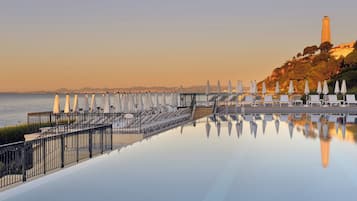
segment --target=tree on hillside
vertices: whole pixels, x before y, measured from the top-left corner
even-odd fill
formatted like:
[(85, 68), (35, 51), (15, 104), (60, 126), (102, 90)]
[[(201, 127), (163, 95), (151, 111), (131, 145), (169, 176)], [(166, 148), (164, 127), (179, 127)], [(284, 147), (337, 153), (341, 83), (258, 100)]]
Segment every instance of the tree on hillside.
[(299, 58), (303, 55), (299, 52), (300, 53), (297, 53), (296, 57)]
[(311, 55), (310, 56), (315, 54), (319, 49), (316, 45), (312, 45), (314, 46), (309, 46), (304, 48), (303, 52), (303, 56), (307, 55)]
[(354, 45), (354, 49), (356, 49), (357, 51), (357, 40), (356, 40)]
[(322, 43), (321, 43), (319, 48), (321, 52), (326, 53), (330, 51), (333, 46), (334, 45), (327, 41)]

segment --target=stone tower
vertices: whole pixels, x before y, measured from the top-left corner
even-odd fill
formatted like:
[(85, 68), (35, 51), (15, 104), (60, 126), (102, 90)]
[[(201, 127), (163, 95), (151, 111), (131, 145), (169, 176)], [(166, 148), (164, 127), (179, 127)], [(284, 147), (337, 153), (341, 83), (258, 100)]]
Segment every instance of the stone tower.
[(331, 38), (330, 25), (330, 20), (328, 16), (324, 16), (324, 18), (322, 20), (322, 28), (321, 43), (327, 42), (331, 42)]

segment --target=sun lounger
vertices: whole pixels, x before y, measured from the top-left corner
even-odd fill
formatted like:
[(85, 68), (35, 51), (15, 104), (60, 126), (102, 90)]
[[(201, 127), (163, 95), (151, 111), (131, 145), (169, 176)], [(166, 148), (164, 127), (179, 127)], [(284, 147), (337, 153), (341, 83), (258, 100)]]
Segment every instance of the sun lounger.
[(312, 105), (311, 106), (315, 104), (319, 105), (320, 107), (322, 104), (322, 103), (320, 99), (319, 95), (309, 95), (309, 98), (308, 105)]
[(280, 107), (284, 104), (290, 105), (290, 103), (288, 95), (281, 95), (280, 98), (279, 103)]
[(346, 97), (346, 103), (349, 107), (350, 105), (351, 104), (357, 104), (357, 101), (354, 94), (347, 94)]
[(327, 99), (328, 97), (328, 99), (326, 103), (327, 104), (331, 106), (336, 105), (338, 106), (342, 104), (343, 102), (342, 100), (338, 100), (337, 97), (337, 95), (328, 95)]
[(264, 98), (264, 102), (263, 103), (265, 107), (267, 104), (271, 104), (273, 107), (274, 102), (273, 101), (273, 97), (270, 95), (265, 95)]

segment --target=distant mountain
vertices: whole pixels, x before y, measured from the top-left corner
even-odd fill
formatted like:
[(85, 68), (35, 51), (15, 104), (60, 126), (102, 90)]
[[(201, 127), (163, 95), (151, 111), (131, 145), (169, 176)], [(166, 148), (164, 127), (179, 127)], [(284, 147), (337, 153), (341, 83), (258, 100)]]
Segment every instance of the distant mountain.
[(289, 85), (289, 81), (293, 80), (295, 88), (295, 92), (302, 94), (304, 90), (305, 79), (309, 81), (310, 91), (316, 90), (318, 81), (328, 80), (330, 88), (333, 88), (336, 79), (341, 80), (345, 78), (349, 92), (357, 92), (357, 43), (353, 42), (332, 47), (332, 45), (327, 42), (325, 44), (321, 44), (320, 47), (314, 46), (309, 46), (304, 49), (303, 53), (299, 53), (291, 59), (284, 63), (281, 67), (275, 68), (270, 76), (269, 76), (257, 84), (259, 89), (263, 81), (266, 81), (267, 90), (273, 92), (275, 88), (276, 81), (279, 81), (282, 93), (286, 93)]

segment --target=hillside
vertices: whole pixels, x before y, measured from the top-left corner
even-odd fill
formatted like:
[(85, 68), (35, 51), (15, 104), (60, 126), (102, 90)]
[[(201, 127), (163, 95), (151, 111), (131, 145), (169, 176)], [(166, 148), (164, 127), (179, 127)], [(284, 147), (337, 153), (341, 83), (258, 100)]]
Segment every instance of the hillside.
[[(297, 56), (286, 62), (280, 67), (274, 69), (271, 75), (263, 80), (266, 82), (267, 90), (273, 92), (275, 88), (276, 81), (279, 81), (281, 90), (282, 93), (286, 93), (288, 89), (289, 81), (294, 80), (295, 92), (302, 94), (304, 89), (304, 85), (306, 78), (309, 82), (310, 90), (312, 91), (316, 90), (318, 81), (329, 80), (329, 86), (332, 88), (336, 79), (339, 80), (346, 79), (348, 89), (354, 88), (354, 92), (357, 92), (357, 42), (354, 46), (347, 48), (338, 46), (332, 49), (332, 44), (325, 46), (327, 44), (321, 44), (320, 47), (314, 46), (305, 47), (303, 53), (298, 53)], [(336, 52), (345, 52), (348, 48), (350, 53), (346, 56), (342, 55), (336, 55)], [(262, 81), (258, 84), (258, 88), (261, 88)]]

